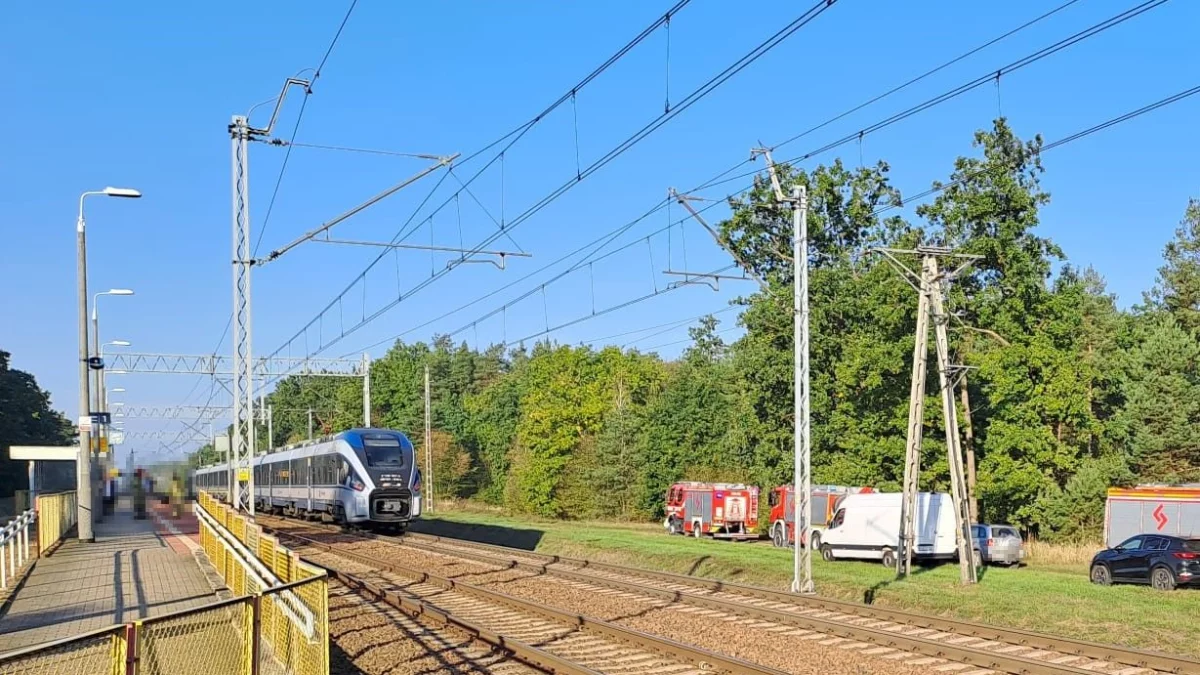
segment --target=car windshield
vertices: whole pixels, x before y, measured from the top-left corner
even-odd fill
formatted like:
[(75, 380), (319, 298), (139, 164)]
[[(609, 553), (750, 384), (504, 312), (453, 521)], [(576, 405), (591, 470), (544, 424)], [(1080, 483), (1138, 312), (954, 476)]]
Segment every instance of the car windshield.
[(1182, 541), (1182, 547), (1185, 551), (1196, 552), (1200, 552), (1200, 539), (1190, 539)]
[(403, 462), (399, 440), (393, 437), (379, 437), (375, 438), (363, 438), (363, 444), (368, 466), (400, 466)]
[(992, 527), (993, 537), (998, 538), (1012, 538), (1019, 539), (1020, 537), (1019, 533), (1012, 527), (999, 526), (1001, 527)]

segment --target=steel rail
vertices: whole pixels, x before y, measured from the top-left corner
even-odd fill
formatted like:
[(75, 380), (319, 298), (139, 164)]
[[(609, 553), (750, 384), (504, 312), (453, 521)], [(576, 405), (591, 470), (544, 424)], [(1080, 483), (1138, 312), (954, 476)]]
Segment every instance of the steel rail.
[[(631, 644), (693, 664), (702, 669), (717, 667), (734, 675), (787, 675), (782, 671), (684, 644), (666, 638), (627, 628), (591, 617), (562, 610), (481, 587), (461, 582), (415, 568), (351, 551), (339, 550), (335, 544), (329, 544), (301, 535), (277, 531), (277, 536), (291, 538), (330, 553), (365, 565), (410, 577), (418, 583), (428, 583), (446, 590), (459, 592), (493, 604), (498, 604), (520, 612), (533, 615), (567, 627), (589, 631), (612, 639), (619, 643)], [(329, 568), (306, 558), (306, 562), (328, 569)], [(1079, 671), (1079, 675), (1089, 675), (1088, 671)]]
[(382, 602), (415, 619), (421, 617), (427, 618), (443, 626), (449, 626), (464, 632), (473, 638), (500, 649), (520, 661), (544, 672), (568, 675), (601, 675), (596, 671), (569, 661), (521, 641), (510, 638), (444, 611), (429, 603), (414, 597), (407, 597), (381, 588), (342, 570), (310, 560), (305, 561), (324, 570), (327, 574), (355, 592)]
[[(403, 545), (499, 564), (494, 557), (480, 556), (417, 542), (422, 541), (446, 544), (453, 547), (473, 548), (508, 556), (516, 556), (542, 560), (542, 566), (509, 559), (513, 563), (544, 569), (552, 576), (562, 570), (544, 568), (555, 563), (619, 574), (647, 578), (711, 591), (735, 593), (762, 599), (829, 611), (834, 611), (882, 621), (890, 621), (967, 637), (972, 637), (1056, 652), (1066, 655), (1084, 657), (1181, 675), (1200, 675), (1200, 661), (1187, 657), (1056, 636), (1021, 629), (1005, 628), (970, 621), (949, 619), (844, 600), (798, 594), (755, 586), (687, 576), (678, 574), (527, 551), (502, 546), (433, 535), (406, 533), (401, 538), (373, 537), (382, 540), (395, 539)], [(589, 577), (594, 584), (605, 581), (605, 577)]]

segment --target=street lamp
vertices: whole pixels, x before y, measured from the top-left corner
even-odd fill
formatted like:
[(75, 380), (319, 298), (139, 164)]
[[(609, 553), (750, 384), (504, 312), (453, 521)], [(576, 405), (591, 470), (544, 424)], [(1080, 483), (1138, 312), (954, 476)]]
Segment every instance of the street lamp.
[(90, 420), (90, 406), (88, 348), (86, 246), (84, 203), (87, 197), (94, 195), (128, 198), (139, 198), (142, 194), (135, 189), (107, 187), (102, 190), (85, 192), (80, 195), (77, 225), (77, 259), (79, 363), (79, 414), (81, 423), (84, 418), (89, 420), (88, 426), (80, 429), (80, 458), (77, 462), (77, 532), (79, 540), (86, 542), (94, 541), (93, 525), (94, 503), (92, 488), (92, 462)]

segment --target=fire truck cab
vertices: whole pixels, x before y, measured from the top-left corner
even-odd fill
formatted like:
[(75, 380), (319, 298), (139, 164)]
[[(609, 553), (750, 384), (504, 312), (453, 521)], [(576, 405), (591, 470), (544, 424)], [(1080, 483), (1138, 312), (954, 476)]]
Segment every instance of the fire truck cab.
[[(769, 495), (771, 529), (770, 533), (773, 544), (778, 547), (789, 547), (795, 544), (795, 492), (792, 485), (785, 485), (774, 488)], [(846, 495), (873, 492), (871, 487), (853, 487), (830, 485), (813, 486), (812, 499), (810, 505), (810, 523), (814, 529), (826, 527), (836, 511), (837, 506)], [(801, 546), (807, 546), (807, 535), (801, 535)]]
[(757, 519), (759, 488), (742, 484), (687, 482), (680, 482), (671, 486), (667, 492), (664, 526), (670, 534), (690, 535), (699, 538), (706, 535), (721, 539), (757, 539)]

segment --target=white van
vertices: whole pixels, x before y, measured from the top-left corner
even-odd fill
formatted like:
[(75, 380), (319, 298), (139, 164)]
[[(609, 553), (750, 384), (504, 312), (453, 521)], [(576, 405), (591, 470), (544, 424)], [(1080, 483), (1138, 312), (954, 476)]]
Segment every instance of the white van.
[[(894, 566), (899, 539), (901, 517), (902, 493), (868, 493), (847, 495), (839, 505), (828, 527), (824, 531), (813, 534), (814, 546), (827, 561), (843, 558), (877, 560), (888, 566)], [(957, 555), (953, 502), (950, 495), (945, 493), (919, 493), (917, 497), (915, 559), (954, 559)]]

